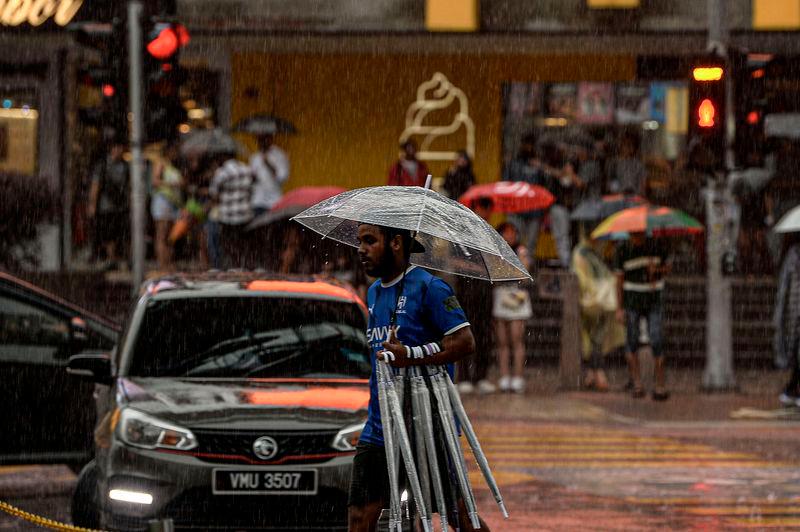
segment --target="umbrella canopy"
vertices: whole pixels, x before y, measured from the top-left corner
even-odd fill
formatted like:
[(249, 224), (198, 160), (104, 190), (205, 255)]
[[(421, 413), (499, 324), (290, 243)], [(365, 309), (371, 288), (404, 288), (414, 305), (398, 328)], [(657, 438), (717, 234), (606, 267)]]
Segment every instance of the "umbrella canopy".
[(626, 209), (612, 215), (603, 221), (591, 234), (592, 239), (607, 240), (623, 240), (629, 238), (632, 233), (644, 233), (648, 236), (658, 237), (701, 233), (705, 229), (698, 221), (682, 211), (668, 207), (644, 205)]
[(435, 192), (421, 187), (401, 186), (382, 186), (351, 190), (325, 200), (292, 218), (323, 236), (358, 248), (358, 226), (363, 223), (385, 226), (417, 232), (416, 238), (425, 248), (424, 252), (411, 254), (410, 263), (423, 267), (464, 276), (494, 281), (531, 279), (528, 272), (508, 245), (495, 229), (466, 207)]
[(543, 187), (523, 182), (500, 181), (492, 183), (472, 186), (459, 198), (459, 202), (473, 209), (477, 201), (482, 198), (492, 199), (493, 204), (493, 212), (508, 213), (515, 213), (547, 209), (553, 204), (555, 200), (552, 194)]
[(789, 210), (780, 220), (773, 229), (774, 232), (779, 233), (788, 233), (800, 231), (800, 205)]
[(332, 186), (316, 187), (310, 186), (308, 187), (300, 187), (288, 192), (274, 205), (270, 211), (263, 214), (249, 223), (246, 229), (250, 230), (270, 224), (278, 220), (290, 218), (298, 214), (307, 208), (321, 201), (346, 191), (343, 187)]
[(237, 132), (242, 132), (254, 135), (267, 135), (279, 133), (293, 134), (298, 132), (293, 124), (286, 120), (276, 116), (264, 114), (257, 114), (244, 119), (238, 122), (233, 130)]
[(195, 129), (184, 135), (181, 140), (180, 151), (183, 156), (193, 156), (204, 155), (208, 156), (243, 153), (245, 151), (242, 145), (235, 140), (223, 130), (219, 128), (212, 129)]
[(641, 196), (617, 194), (615, 195), (607, 195), (600, 198), (588, 198), (580, 203), (571, 214), (571, 219), (575, 221), (591, 222), (592, 221), (602, 220), (622, 210), (647, 203)]

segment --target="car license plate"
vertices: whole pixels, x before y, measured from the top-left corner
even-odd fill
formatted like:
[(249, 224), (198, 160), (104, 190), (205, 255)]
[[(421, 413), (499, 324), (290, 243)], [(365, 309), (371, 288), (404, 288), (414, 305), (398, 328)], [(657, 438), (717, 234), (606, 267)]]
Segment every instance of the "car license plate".
[(229, 494), (316, 495), (317, 491), (317, 469), (258, 469), (214, 469), (212, 475), (213, 493), (222, 495)]

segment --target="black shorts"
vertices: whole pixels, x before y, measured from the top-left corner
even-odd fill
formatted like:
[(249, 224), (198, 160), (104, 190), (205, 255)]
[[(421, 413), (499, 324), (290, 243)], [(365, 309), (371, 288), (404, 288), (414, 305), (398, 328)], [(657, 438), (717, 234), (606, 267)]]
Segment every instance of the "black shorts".
[(389, 496), (389, 482), (385, 450), (383, 446), (368, 443), (358, 442), (353, 462), (349, 494), (348, 506), (366, 506), (367, 504), (380, 501), (384, 506), (388, 506)]

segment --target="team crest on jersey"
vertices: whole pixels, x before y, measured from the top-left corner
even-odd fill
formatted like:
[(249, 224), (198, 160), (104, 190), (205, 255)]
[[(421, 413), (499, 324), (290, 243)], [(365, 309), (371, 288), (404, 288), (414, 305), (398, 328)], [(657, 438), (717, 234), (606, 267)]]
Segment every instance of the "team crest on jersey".
[(407, 301), (407, 297), (405, 296), (400, 296), (398, 300), (398, 307), (397, 305), (398, 310), (403, 310)]
[(461, 306), (457, 299), (456, 295), (453, 295), (443, 300), (444, 309), (450, 312), (461, 309)]

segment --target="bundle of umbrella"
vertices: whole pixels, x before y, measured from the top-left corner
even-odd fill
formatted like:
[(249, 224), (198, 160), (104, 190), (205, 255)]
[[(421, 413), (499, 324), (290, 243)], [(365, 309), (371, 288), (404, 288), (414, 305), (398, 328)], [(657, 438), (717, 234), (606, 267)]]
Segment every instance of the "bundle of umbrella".
[[(497, 484), (455, 387), (445, 367), (417, 366), (396, 373), (385, 361), (377, 360), (376, 375), (390, 486), (390, 529), (400, 532), (406, 515), (401, 510), (401, 485), (407, 485), (416, 511), (426, 532), (433, 530), (433, 512), (439, 513), (443, 530), (447, 529), (448, 516), (457, 510), (457, 499), (462, 499), (473, 527), (480, 528), (476, 503), (459, 437), (459, 424), (464, 433), (477, 463), (504, 516), (508, 516)], [(357, 227), (363, 223), (409, 230), (425, 251), (411, 255), (410, 262), (418, 266), (491, 281), (531, 279), (529, 274), (503, 239), (493, 228), (466, 207), (426, 188), (416, 187), (372, 187), (345, 192), (323, 201), (292, 218), (323, 236), (358, 248)]]

